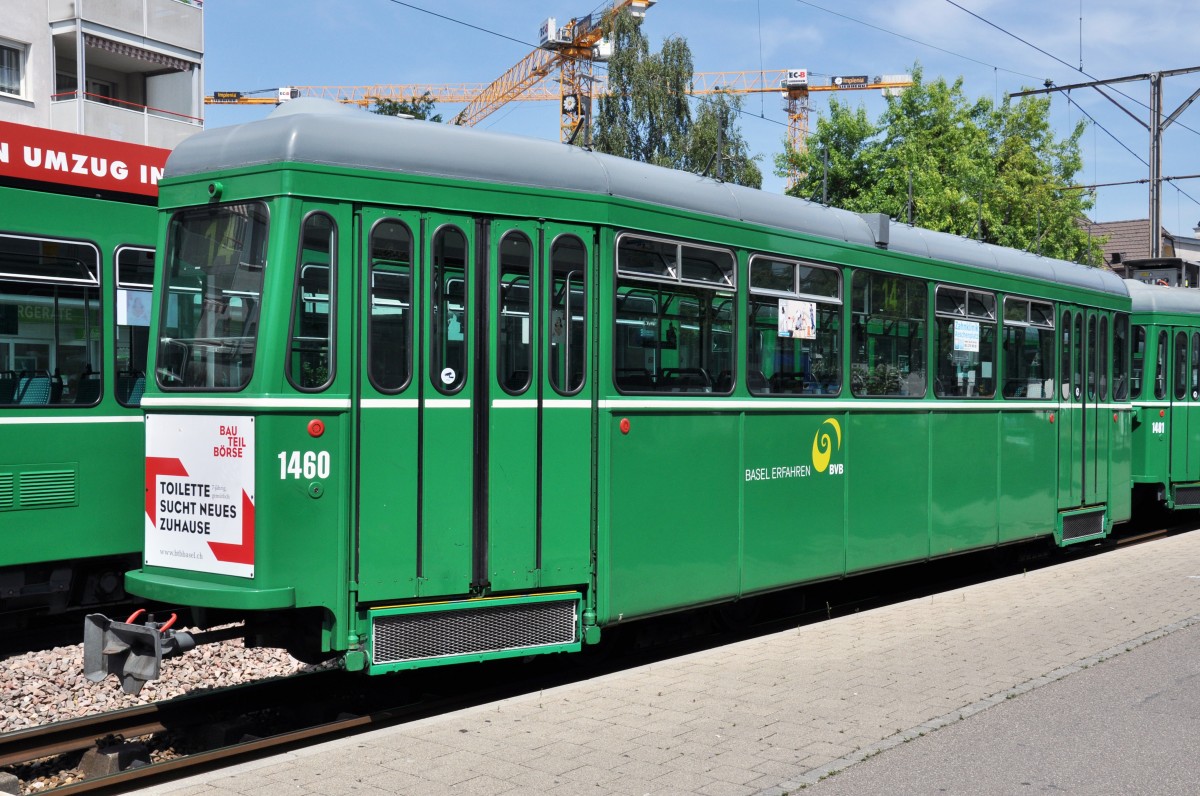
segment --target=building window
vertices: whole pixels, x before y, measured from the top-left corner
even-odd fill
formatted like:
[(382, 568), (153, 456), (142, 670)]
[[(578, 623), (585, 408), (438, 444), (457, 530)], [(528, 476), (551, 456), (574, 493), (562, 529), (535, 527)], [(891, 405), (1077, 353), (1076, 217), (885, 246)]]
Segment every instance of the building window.
[(25, 96), (24, 83), (25, 71), (24, 66), (26, 51), (26, 46), (6, 40), (0, 40), (0, 93), (21, 97)]

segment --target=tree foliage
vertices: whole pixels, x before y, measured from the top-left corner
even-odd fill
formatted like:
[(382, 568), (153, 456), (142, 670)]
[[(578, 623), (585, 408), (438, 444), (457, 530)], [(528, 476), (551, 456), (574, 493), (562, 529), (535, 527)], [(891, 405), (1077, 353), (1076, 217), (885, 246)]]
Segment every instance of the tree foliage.
[[(592, 146), (598, 151), (661, 166), (702, 172), (717, 152), (717, 130), (720, 125), (723, 173), (726, 180), (760, 188), (761, 175), (735, 122), (742, 98), (721, 94), (700, 101), (694, 118), (689, 94), (694, 71), (693, 58), (685, 38), (668, 36), (659, 52), (653, 53), (641, 29), (641, 21), (625, 11), (615, 15), (607, 35), (613, 43), (614, 54), (608, 63), (608, 95), (599, 99), (592, 135)], [(718, 172), (715, 163), (710, 173)]]
[(823, 187), (829, 204), (860, 212), (879, 212), (923, 227), (1079, 262), (1099, 264), (1102, 240), (1092, 239), (1079, 224), (1094, 204), (1091, 194), (1069, 187), (1082, 167), (1079, 142), (1085, 126), (1081, 122), (1065, 139), (1056, 139), (1049, 121), (1050, 99), (1027, 97), (995, 103), (987, 97), (972, 101), (964, 95), (961, 78), (950, 85), (943, 79), (925, 82), (919, 65), (913, 69), (913, 86), (892, 98), (878, 121), (872, 124), (861, 107), (855, 110), (833, 98), (828, 117), (820, 119), (804, 154), (789, 150), (776, 159), (777, 174), (784, 174), (793, 164), (804, 176), (790, 192), (806, 198), (821, 198)]
[(414, 97), (406, 101), (400, 101), (388, 99), (377, 99), (371, 111), (377, 114), (395, 116), (409, 116), (434, 122), (442, 122), (442, 114), (434, 114), (435, 103), (428, 91), (421, 97)]

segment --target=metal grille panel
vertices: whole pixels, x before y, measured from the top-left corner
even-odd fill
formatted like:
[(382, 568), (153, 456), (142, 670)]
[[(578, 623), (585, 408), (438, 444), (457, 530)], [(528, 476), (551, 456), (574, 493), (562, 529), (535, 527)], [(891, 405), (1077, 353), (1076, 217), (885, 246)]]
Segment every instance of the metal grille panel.
[(11, 473), (0, 473), (0, 510), (10, 510), (14, 508), (14, 475)]
[(1104, 533), (1104, 512), (1087, 513), (1062, 516), (1062, 538), (1064, 542)]
[(373, 664), (384, 664), (444, 657), (493, 653), (573, 643), (577, 636), (577, 601), (572, 599), (453, 610), (418, 612), (376, 617), (373, 621)]
[(1178, 486), (1175, 490), (1175, 507), (1179, 507), (1200, 505), (1200, 485), (1192, 485), (1190, 486)]
[(76, 482), (74, 470), (58, 470), (54, 471), (30, 472), (22, 473), (20, 477), (20, 504), (22, 508), (42, 508), (73, 505), (76, 500)]

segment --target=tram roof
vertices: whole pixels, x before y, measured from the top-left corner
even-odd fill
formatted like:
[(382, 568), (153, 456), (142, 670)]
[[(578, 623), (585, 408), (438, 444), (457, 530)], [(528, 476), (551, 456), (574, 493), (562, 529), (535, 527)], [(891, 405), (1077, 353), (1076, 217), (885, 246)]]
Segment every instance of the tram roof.
[[(606, 195), (875, 247), (878, 242), (874, 231), (885, 217), (858, 214), (799, 199), (721, 182), (690, 173), (658, 167), (550, 141), (378, 115), (328, 100), (299, 97), (280, 106), (267, 118), (238, 125), (211, 129), (187, 138), (175, 148), (167, 162), (165, 177), (179, 177), (224, 169), (287, 162), (400, 172), (418, 175)], [(1127, 294), (1121, 279), (1111, 272), (899, 223), (888, 223), (887, 250), (1112, 293)]]
[(1146, 284), (1137, 280), (1127, 279), (1125, 283), (1132, 300), (1132, 310), (1140, 311), (1168, 312), (1194, 314), (1200, 314), (1200, 289)]

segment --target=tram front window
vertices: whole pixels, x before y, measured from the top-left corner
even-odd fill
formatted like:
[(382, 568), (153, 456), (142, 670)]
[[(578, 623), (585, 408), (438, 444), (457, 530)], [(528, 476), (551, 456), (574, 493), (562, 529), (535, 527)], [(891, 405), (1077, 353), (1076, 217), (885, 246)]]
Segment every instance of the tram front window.
[(261, 202), (188, 209), (175, 214), (169, 224), (165, 259), (166, 293), (160, 313), (156, 378), (163, 389), (238, 390), (246, 386), (252, 373), (265, 262), (267, 234), (267, 209)]

